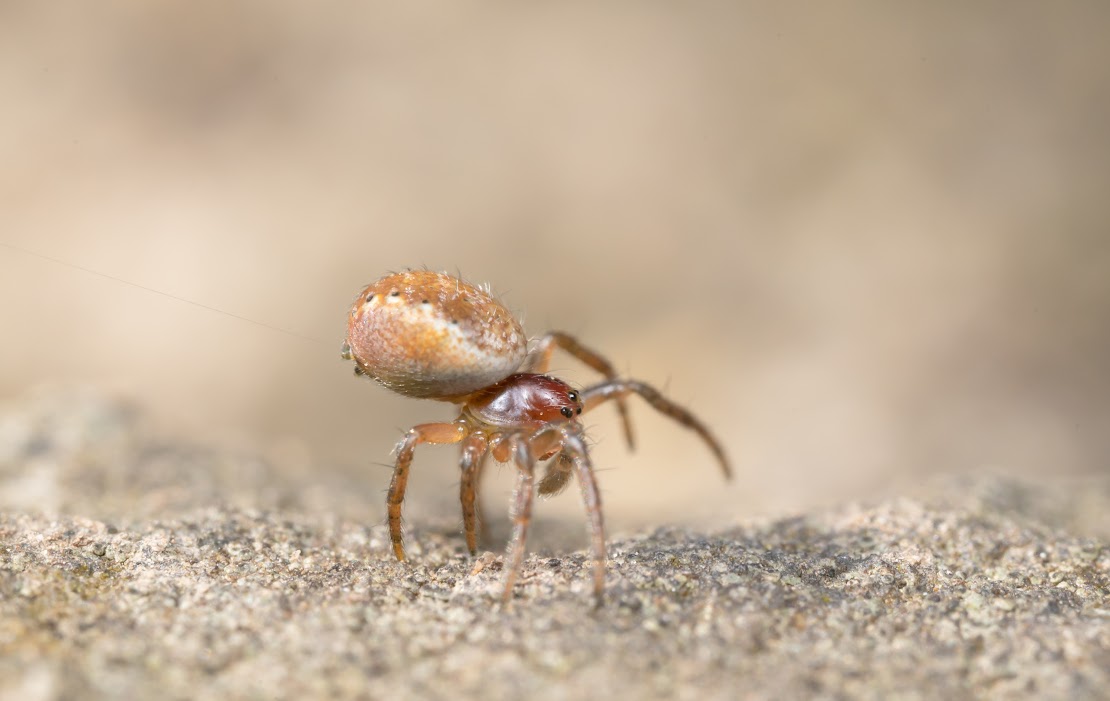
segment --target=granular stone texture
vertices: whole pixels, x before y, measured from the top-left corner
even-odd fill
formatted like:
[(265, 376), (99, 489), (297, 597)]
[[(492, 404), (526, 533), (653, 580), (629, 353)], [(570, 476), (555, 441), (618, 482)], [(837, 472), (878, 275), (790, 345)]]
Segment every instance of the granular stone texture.
[[(197, 470), (173, 487), (153, 470), (144, 483), (135, 471), (151, 448), (115, 405), (90, 403), (85, 421), (45, 420), (29, 406), (19, 430), (3, 426), (2, 503), (13, 504), (30, 484), (63, 508), (60, 515), (9, 506), (0, 518), (0, 699), (327, 699), (852, 698), (974, 698), (1105, 699), (1110, 689), (1110, 548), (1101, 536), (1081, 537), (1045, 524), (1030, 515), (1028, 489), (1017, 484), (986, 484), (926, 500), (899, 499), (703, 533), (668, 527), (612, 541), (605, 605), (591, 606), (588, 554), (566, 549), (530, 555), (511, 604), (500, 604), (500, 557), (485, 555), (481, 569), (462, 552), (456, 523), (418, 523), (408, 534), (411, 562), (396, 563), (379, 519), (364, 521), (311, 510), (278, 487), (266, 508), (241, 507), (215, 495), (245, 493), (268, 468), (222, 473), (226, 489), (215, 489), (203, 465), (242, 465), (242, 460), (163, 444), (155, 462), (189, 454)], [(148, 491), (159, 492), (171, 516), (155, 517)], [(86, 465), (92, 478), (75, 481), (71, 462)], [(121, 494), (133, 495), (138, 506), (129, 516)]]

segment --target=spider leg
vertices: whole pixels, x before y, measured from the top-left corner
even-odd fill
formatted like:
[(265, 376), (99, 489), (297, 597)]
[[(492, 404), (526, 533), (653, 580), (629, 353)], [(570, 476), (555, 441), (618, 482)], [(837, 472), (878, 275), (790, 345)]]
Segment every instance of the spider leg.
[[(569, 334), (557, 331), (548, 333), (541, 337), (524, 365), (525, 372), (543, 373), (547, 371), (554, 349), (560, 348), (588, 366), (600, 373), (609, 381), (615, 381), (618, 375), (611, 363), (598, 353), (586, 347)], [(622, 397), (616, 397), (617, 405), (629, 449), (634, 449), (635, 445), (634, 435), (627, 406)]]
[(513, 457), (518, 469), (511, 516), (513, 523), (513, 532), (507, 551), (507, 564), (502, 598), (506, 603), (510, 600), (513, 588), (523, 562), (527, 533), (530, 524), (534, 494), (534, 456), (529, 442), (522, 437), (514, 437), (512, 444)]
[(397, 458), (392, 479), (387, 494), (387, 504), (388, 524), (393, 550), (397, 559), (401, 561), (405, 560), (401, 522), (401, 510), (407, 484), (409, 468), (416, 445), (425, 443), (436, 444), (456, 443), (464, 439), (470, 431), (462, 421), (452, 423), (433, 423), (417, 425), (408, 431), (396, 448)]
[(619, 401), (628, 394), (635, 393), (642, 397), (656, 410), (697, 433), (706, 443), (718, 460), (726, 479), (731, 479), (732, 473), (730, 464), (722, 446), (705, 425), (686, 409), (668, 399), (657, 390), (646, 384), (636, 380), (610, 380), (582, 390), (582, 397), (585, 413), (608, 400), (615, 399)]
[(460, 461), (461, 474), (460, 493), (465, 537), (469, 553), (474, 557), (477, 553), (477, 531), (480, 519), (476, 502), (476, 497), (480, 475), (487, 456), (487, 440), (479, 432), (471, 435), (463, 442)]
[(573, 432), (564, 427), (561, 432), (564, 440), (564, 449), (572, 458), (577, 474), (583, 502), (588, 517), (594, 561), (593, 565), (594, 585), (594, 593), (597, 607), (602, 604), (605, 579), (605, 570), (607, 557), (604, 527), (599, 490), (592, 465), (584, 441), (577, 431)]

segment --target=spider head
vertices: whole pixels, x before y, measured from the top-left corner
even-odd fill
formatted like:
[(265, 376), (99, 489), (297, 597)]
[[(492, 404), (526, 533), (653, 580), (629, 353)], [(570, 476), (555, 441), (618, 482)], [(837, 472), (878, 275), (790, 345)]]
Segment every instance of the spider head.
[(550, 376), (526, 373), (512, 375), (498, 383), (473, 394), (467, 401), (468, 410), (478, 418), (491, 425), (527, 427), (550, 423), (564, 423), (574, 419), (581, 414), (584, 408), (580, 392), (564, 382)]

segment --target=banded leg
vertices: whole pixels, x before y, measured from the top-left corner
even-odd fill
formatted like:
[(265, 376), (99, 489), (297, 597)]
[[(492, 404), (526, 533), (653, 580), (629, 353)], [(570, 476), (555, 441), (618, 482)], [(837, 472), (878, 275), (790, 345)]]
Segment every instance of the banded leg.
[(480, 434), (472, 434), (463, 443), (460, 462), (461, 471), (460, 492), (465, 538), (470, 556), (477, 555), (477, 533), (480, 521), (480, 516), (476, 501), (480, 477), (487, 455), (487, 440)]
[(518, 469), (511, 517), (513, 524), (513, 532), (507, 551), (507, 562), (502, 599), (507, 603), (511, 598), (512, 590), (523, 562), (528, 528), (530, 524), (534, 494), (534, 456), (528, 441), (521, 438), (512, 441), (513, 458)]
[(656, 410), (697, 433), (705, 442), (717, 458), (726, 479), (731, 479), (731, 468), (723, 447), (704, 424), (687, 410), (664, 396), (658, 391), (648, 385), (636, 380), (616, 380), (598, 384), (582, 390), (584, 413), (611, 399), (619, 401), (628, 394), (635, 393), (642, 397)]
[(393, 550), (397, 559), (401, 561), (405, 560), (401, 522), (401, 511), (407, 485), (408, 474), (415, 447), (420, 444), (442, 444), (457, 443), (467, 436), (467, 428), (463, 422), (453, 423), (432, 423), (418, 425), (409, 430), (396, 448), (397, 458), (392, 479), (387, 494), (387, 504), (388, 524)]
[(585, 444), (581, 437), (564, 429), (564, 450), (571, 456), (577, 475), (583, 502), (588, 519), (594, 560), (593, 569), (595, 604), (599, 607), (603, 602), (603, 594), (605, 582), (605, 571), (607, 558), (604, 525), (599, 491), (594, 472)]
[[(581, 344), (577, 339), (563, 332), (549, 332), (539, 339), (525, 366), (525, 372), (543, 373), (548, 370), (553, 352), (556, 348), (560, 348), (588, 366), (600, 373), (608, 380), (613, 381), (617, 379), (617, 374), (611, 363), (601, 355)], [(628, 410), (623, 398), (618, 397), (616, 401), (629, 449), (634, 449), (635, 445), (634, 435)]]

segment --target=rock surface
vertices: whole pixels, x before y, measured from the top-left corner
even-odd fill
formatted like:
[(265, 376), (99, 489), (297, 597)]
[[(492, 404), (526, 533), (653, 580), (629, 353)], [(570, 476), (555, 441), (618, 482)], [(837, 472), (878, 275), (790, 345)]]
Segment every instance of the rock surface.
[[(1044, 520), (1043, 494), (1018, 485), (993, 483), (925, 499), (901, 499), (701, 533), (671, 527), (611, 540), (607, 598), (601, 609), (591, 607), (587, 554), (568, 548), (530, 555), (510, 606), (499, 604), (500, 559), (487, 555), (479, 572), (462, 551), (456, 522), (412, 521), (409, 564), (393, 561), (383, 526), (348, 516), (335, 486), (336, 511), (313, 510), (306, 479), (272, 472), (260, 461), (156, 442), (127, 409), (91, 398), (60, 403), (46, 396), (20, 407), (0, 422), (0, 688), (1, 699), (178, 698), (689, 698), (1105, 698), (1110, 688), (1110, 550), (1104, 537), (1076, 535)], [(44, 500), (57, 514), (34, 508), (27, 495)], [(254, 492), (256, 507), (241, 504)]]

